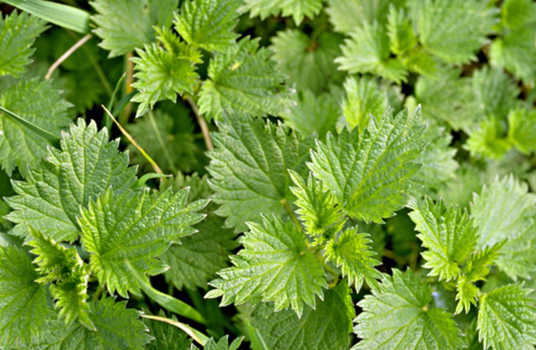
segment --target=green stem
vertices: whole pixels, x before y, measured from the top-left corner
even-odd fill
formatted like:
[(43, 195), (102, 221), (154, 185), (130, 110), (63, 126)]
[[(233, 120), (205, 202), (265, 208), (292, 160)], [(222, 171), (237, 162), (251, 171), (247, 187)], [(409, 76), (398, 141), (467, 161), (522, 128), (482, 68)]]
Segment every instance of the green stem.
[(291, 208), (290, 207), (286, 198), (283, 198), (280, 202), (284, 208), (285, 210), (289, 215), (292, 221), (293, 221), (297, 228), (300, 233), (302, 230), (301, 224), (300, 224)]
[(178, 171), (175, 166), (173, 161), (171, 155), (170, 155), (165, 143), (155, 121), (153, 112), (149, 110), (149, 120), (153, 129), (153, 131), (159, 144), (163, 151), (164, 156), (168, 162), (174, 174), (176, 174)]
[(148, 297), (166, 309), (179, 315), (197, 322), (203, 324), (206, 322), (200, 313), (192, 307), (186, 303), (171, 296), (154, 289), (146, 277), (141, 274), (127, 261), (125, 263), (127, 267), (136, 279), (142, 289)]

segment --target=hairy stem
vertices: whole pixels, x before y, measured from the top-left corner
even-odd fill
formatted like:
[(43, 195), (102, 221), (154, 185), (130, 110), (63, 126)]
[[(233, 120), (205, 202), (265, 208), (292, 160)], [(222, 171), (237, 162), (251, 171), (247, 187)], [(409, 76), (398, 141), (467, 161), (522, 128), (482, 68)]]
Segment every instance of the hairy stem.
[(72, 46), (62, 55), (51, 65), (45, 76), (45, 79), (48, 80), (56, 69), (66, 60), (79, 48), (85, 44), (88, 40), (92, 38), (92, 34), (86, 34)]
[[(133, 76), (134, 74), (134, 65), (132, 61), (133, 53), (129, 52), (125, 57), (126, 72), (125, 87), (125, 95), (130, 94), (133, 90), (132, 84), (134, 80)], [(120, 116), (119, 119), (122, 124), (126, 124), (131, 113), (132, 109), (132, 103), (128, 102)]]
[(163, 322), (174, 326), (182, 330), (195, 341), (199, 344), (203, 346), (208, 342), (208, 336), (188, 325), (184, 323), (164, 317), (149, 315), (142, 314), (141, 317), (152, 320)]
[(208, 150), (212, 150), (213, 146), (208, 127), (206, 121), (200, 113), (195, 102), (191, 96), (186, 96), (185, 99), (187, 100), (191, 107), (196, 117), (198, 123), (201, 129), (206, 146)]

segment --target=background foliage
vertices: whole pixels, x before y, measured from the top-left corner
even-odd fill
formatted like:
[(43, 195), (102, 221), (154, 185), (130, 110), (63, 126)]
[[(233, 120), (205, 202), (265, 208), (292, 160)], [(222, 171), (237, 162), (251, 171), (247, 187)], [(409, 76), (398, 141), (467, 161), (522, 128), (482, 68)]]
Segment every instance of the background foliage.
[(252, 349), (257, 350), (302, 349), (328, 350), (409, 349), (535, 349), (536, 339), (536, 181), (536, 3), (530, 0), (109, 0), (11, 1), (0, 3), (0, 349)]

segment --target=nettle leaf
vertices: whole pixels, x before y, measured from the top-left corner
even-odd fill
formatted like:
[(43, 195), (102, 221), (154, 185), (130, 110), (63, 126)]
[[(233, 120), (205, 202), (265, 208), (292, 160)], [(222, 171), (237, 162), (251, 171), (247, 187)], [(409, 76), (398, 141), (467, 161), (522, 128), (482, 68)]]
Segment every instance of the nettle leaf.
[(180, 13), (175, 18), (174, 22), (177, 32), (181, 35), (184, 40), (190, 44), (198, 46), (209, 51), (223, 51), (234, 42), (239, 35), (233, 31), (237, 23), (237, 19), (239, 15), (238, 11), (241, 1), (237, 0), (189, 0), (183, 3)]
[(349, 228), (339, 235), (330, 239), (326, 244), (324, 253), (328, 261), (335, 263), (342, 270), (342, 275), (348, 278), (348, 282), (354, 285), (356, 292), (359, 292), (365, 280), (369, 286), (377, 286), (376, 279), (381, 279), (381, 273), (374, 268), (382, 262), (378, 259), (377, 254), (372, 245), (372, 240), (369, 234), (365, 233), (359, 233), (358, 228)]
[(131, 101), (140, 103), (136, 115), (138, 117), (143, 115), (153, 108), (156, 102), (167, 99), (175, 102), (178, 94), (188, 93), (193, 94), (194, 88), (199, 82), (199, 76), (195, 69), (196, 64), (202, 62), (201, 55), (197, 48), (183, 42), (169, 30), (157, 30), (159, 44), (154, 43), (145, 46), (143, 50), (136, 49), (138, 57), (131, 58), (135, 65), (135, 75), (136, 81), (133, 85), (139, 92)]
[(469, 130), (479, 118), (480, 114), (474, 111), (474, 102), (475, 98), (473, 92), (471, 79), (460, 77), (461, 72), (457, 69), (445, 69), (439, 70), (436, 78), (421, 76), (417, 79), (415, 86), (415, 95), (417, 102), (421, 104), (423, 116), (428, 119), (434, 119), (438, 121), (445, 121), (454, 129), (460, 129)]
[(0, 16), (0, 76), (8, 74), (17, 77), (24, 73), (27, 66), (32, 62), (31, 57), (35, 50), (32, 46), (36, 38), (47, 29), (46, 23), (37, 17), (28, 14), (24, 12), (20, 13), (13, 11), (10, 15)]
[[(238, 350), (243, 340), (243, 337), (235, 339), (230, 345), (229, 342), (228, 336), (224, 336), (217, 341), (212, 338), (211, 337), (203, 347), (203, 350)], [(191, 350), (198, 350), (197, 346), (192, 345), (190, 349)]]
[(422, 165), (419, 180), (428, 191), (430, 193), (435, 190), (440, 189), (447, 183), (456, 177), (456, 171), (460, 164), (454, 159), (457, 152), (456, 148), (450, 146), (452, 139), (452, 135), (448, 132), (446, 128), (439, 126), (438, 123), (430, 122), (423, 136), (430, 143), (426, 151), (420, 156), (419, 160)]
[(264, 19), (272, 15), (292, 16), (293, 19), (296, 25), (299, 25), (305, 17), (312, 18), (319, 13), (322, 8), (322, 4), (323, 0), (245, 0), (244, 5), (240, 8), (244, 11), (250, 11), (250, 17), (259, 16)]
[(30, 229), (32, 238), (27, 244), (32, 247), (31, 251), (36, 257), (32, 262), (37, 265), (37, 270), (41, 276), (35, 282), (47, 284), (51, 283), (49, 287), (52, 295), (56, 301), (56, 308), (60, 309), (59, 314), (68, 325), (78, 319), (84, 326), (91, 330), (96, 331), (95, 327), (89, 317), (89, 305), (87, 302), (87, 288), (89, 277), (89, 272), (74, 247), (67, 248), (52, 240), (45, 237), (37, 231)]
[(52, 310), (48, 304), (46, 287), (35, 282), (38, 276), (26, 251), (15, 246), (0, 247), (0, 341), (6, 348), (26, 348), (42, 339), (46, 332), (45, 322), (52, 314)]
[(393, 81), (399, 83), (406, 80), (408, 73), (400, 61), (396, 59), (390, 58), (390, 48), (389, 39), (386, 28), (377, 22), (370, 24), (366, 22), (355, 28), (351, 35), (351, 38), (345, 40), (344, 46), (342, 48), (342, 56), (335, 60), (339, 65), (341, 70), (345, 70), (352, 74), (355, 73), (372, 73)]
[(186, 189), (175, 192), (169, 188), (160, 193), (151, 193), (147, 191), (128, 191), (119, 196), (108, 190), (82, 210), (79, 222), (82, 231), (81, 235), (83, 247), (90, 253), (90, 269), (97, 277), (100, 283), (106, 285), (110, 293), (118, 292), (122, 296), (127, 297), (129, 291), (135, 294), (140, 293), (140, 283), (135, 275), (153, 274), (161, 267), (155, 258), (163, 254), (169, 247), (172, 242), (180, 242), (180, 238), (196, 233), (191, 226), (202, 220), (205, 214), (197, 213), (208, 204), (203, 200), (187, 204), (188, 190)]
[(286, 310), (275, 313), (269, 304), (258, 304), (250, 315), (246, 316), (256, 330), (256, 334), (267, 349), (291, 350), (296, 349), (312, 349), (319, 350), (348, 349), (350, 342), (350, 335), (352, 328), (352, 320), (355, 316), (349, 289), (345, 284), (339, 283), (336, 287), (326, 291), (324, 301), (318, 302), (315, 309), (306, 306), (302, 317), (298, 318), (295, 313), (290, 310)]
[(479, 333), (479, 339), (483, 344), (484, 349), (491, 348), (495, 350), (502, 349), (529, 349), (536, 344), (536, 308), (535, 302), (529, 295), (532, 291), (517, 285), (512, 284), (497, 288), (486, 294), (481, 297), (479, 305), (478, 320), (477, 326)]
[(330, 17), (331, 23), (337, 31), (347, 34), (351, 34), (356, 27), (364, 23), (372, 23), (376, 21), (383, 24), (386, 20), (389, 8), (391, 4), (397, 6), (404, 3), (407, 0), (392, 0), (388, 1), (380, 0), (329, 0), (329, 5), (326, 10)]
[(512, 109), (519, 106), (518, 96), (520, 92), (516, 82), (508, 75), (504, 71), (500, 69), (485, 67), (474, 72), (472, 78), (472, 85), (475, 98), (475, 105), (478, 110), (483, 116), (504, 119)]
[(328, 231), (337, 233), (345, 221), (344, 215), (342, 211), (337, 205), (335, 200), (329, 191), (326, 191), (322, 183), (318, 180), (313, 178), (310, 173), (307, 182), (296, 172), (290, 170), (290, 175), (295, 186), (291, 187), (291, 191), (296, 196), (295, 205), (299, 208), (295, 211), (299, 216), (300, 221), (304, 224), (306, 231), (309, 235), (320, 236)]
[(348, 77), (344, 84), (344, 88), (346, 93), (346, 98), (342, 105), (344, 116), (348, 125), (350, 130), (356, 127), (362, 132), (368, 125), (370, 116), (380, 116), (384, 114), (389, 105), (388, 96), (386, 92), (381, 90), (375, 80), (364, 77), (357, 79), (353, 77)]
[(151, 339), (144, 324), (139, 318), (139, 311), (126, 308), (126, 302), (121, 302), (108, 298), (105, 298), (91, 303), (91, 312), (90, 317), (96, 328), (96, 331), (92, 331), (76, 323), (68, 327), (58, 328), (55, 334), (56, 339), (48, 348), (56, 350), (94, 349), (98, 350), (121, 349), (144, 350), (146, 345)]
[(91, 18), (98, 27), (92, 31), (102, 39), (100, 46), (110, 52), (109, 57), (113, 57), (125, 54), (152, 41), (154, 37), (149, 9), (146, 0), (95, 0), (89, 3), (98, 13)]
[(434, 204), (429, 198), (412, 204), (413, 210), (409, 215), (416, 225), (415, 229), (419, 232), (418, 236), (427, 251), (421, 253), (426, 262), (423, 266), (431, 270), (429, 276), (437, 276), (440, 280), (449, 281), (457, 278), (461, 272), (461, 266), (466, 260), (472, 252), (475, 247), (477, 239), (477, 232), (467, 211), (459, 208), (447, 208), (444, 203), (440, 201)]
[(279, 115), (284, 105), (281, 90), (281, 84), (284, 79), (271, 60), (271, 51), (266, 48), (259, 48), (259, 39), (251, 40), (246, 36), (236, 44), (229, 47), (224, 51), (215, 54), (208, 67), (208, 79), (204, 81), (200, 91), (199, 108), (201, 113), (210, 118), (218, 118), (224, 116), (232, 117), (237, 114), (249, 114), (253, 116), (263, 116), (267, 114)]
[(274, 53), (273, 59), (277, 62), (280, 69), (290, 78), (290, 81), (299, 91), (310, 90), (315, 93), (319, 93), (326, 90), (330, 83), (336, 84), (341, 81), (343, 77), (343, 73), (337, 70), (337, 66), (334, 59), (340, 55), (340, 44), (342, 40), (340, 36), (336, 34), (327, 32), (320, 33), (315, 39), (309, 37), (304, 33), (298, 30), (291, 29), (279, 32), (272, 39), (272, 43), (271, 48)]
[(0, 111), (0, 165), (10, 175), (16, 166), (25, 175), (28, 171), (28, 167), (36, 166), (46, 154), (46, 149), (55, 139), (60, 137), (60, 131), (70, 124), (72, 117), (69, 111), (71, 105), (63, 98), (62, 93), (52, 81), (43, 80), (39, 78), (19, 79), (11, 85), (0, 91), (0, 106), (18, 115), (29, 123), (24, 123), (12, 117), (6, 113)]
[(195, 226), (198, 231), (196, 234), (182, 238), (180, 244), (174, 244), (161, 256), (161, 260), (171, 268), (165, 272), (165, 278), (178, 289), (185, 287), (191, 289), (195, 289), (196, 287), (207, 288), (207, 282), (215, 276), (217, 271), (227, 267), (230, 253), (238, 246), (234, 239), (235, 235), (232, 230), (223, 228), (225, 220), (210, 213), (207, 218)]
[(409, 4), (412, 18), (418, 33), (420, 42), (427, 50), (446, 62), (454, 64), (462, 64), (476, 59), (475, 52), (488, 41), (487, 36), (492, 33), (493, 26), (496, 22), (496, 11), (485, 2), (477, 0), (412, 0)]
[(501, 10), (502, 23), (503, 27), (502, 34), (503, 35), (494, 40), (490, 48), (490, 54), (491, 64), (495, 66), (507, 69), (517, 77), (528, 83), (534, 82), (536, 78), (534, 60), (530, 59), (536, 54), (536, 48), (532, 43), (536, 37), (536, 31), (535, 27), (536, 19), (536, 6), (531, 0), (508, 0), (503, 2)]
[(334, 132), (341, 115), (341, 107), (335, 92), (327, 93), (323, 93), (317, 96), (311, 90), (305, 90), (300, 94), (296, 94), (296, 100), (292, 102), (287, 111), (282, 112), (281, 116), (285, 120), (285, 124), (289, 126), (304, 136), (316, 136), (322, 138), (329, 132)]
[(274, 302), (275, 312), (291, 307), (300, 318), (306, 305), (315, 308), (317, 296), (323, 298), (323, 289), (327, 288), (324, 269), (321, 261), (307, 248), (305, 235), (290, 221), (284, 221), (276, 216), (263, 217), (261, 223), (248, 222), (249, 229), (239, 241), (244, 247), (237, 255), (230, 257), (234, 266), (224, 269), (218, 273), (219, 278), (209, 283), (215, 288), (205, 296), (212, 298), (223, 296), (221, 306), (232, 304), (239, 305), (249, 301), (255, 301)]
[(60, 150), (50, 148), (46, 159), (39, 168), (34, 169), (27, 177), (25, 181), (17, 181), (13, 183), (17, 195), (7, 199), (7, 203), (15, 210), (5, 217), (17, 224), (11, 233), (24, 237), (28, 237), (28, 226), (31, 226), (48, 238), (58, 241), (74, 241), (79, 237), (80, 231), (77, 221), (81, 207), (85, 207), (92, 200), (109, 188), (113, 188), (116, 193), (120, 193), (133, 186), (136, 180), (135, 173), (137, 169), (128, 167), (128, 154), (119, 152), (117, 148), (119, 144), (118, 140), (109, 142), (107, 129), (97, 131), (96, 123), (92, 122), (88, 125), (80, 118), (77, 124), (71, 126), (70, 132), (63, 135), (60, 144)]
[(354, 330), (362, 340), (352, 349), (359, 350), (395, 350), (462, 349), (464, 344), (462, 336), (450, 314), (442, 309), (432, 306), (433, 299), (432, 291), (423, 278), (411, 271), (402, 272), (394, 269), (392, 276), (385, 275), (379, 287), (372, 290), (372, 294), (366, 296), (358, 304), (363, 310), (356, 319), (357, 324)]
[(309, 166), (315, 177), (319, 178), (332, 193), (348, 215), (364, 221), (381, 223), (383, 218), (388, 217), (405, 205), (421, 166), (417, 160), (426, 149), (423, 137), (424, 129), (419, 122), (420, 113), (409, 114), (404, 110), (394, 117), (391, 111), (386, 112), (381, 118), (371, 118), (368, 127), (361, 133), (355, 129), (350, 132), (345, 130), (339, 135), (328, 134), (326, 142), (317, 141), (316, 149), (312, 153)]
[(216, 214), (227, 217), (226, 226), (234, 227), (237, 233), (246, 229), (245, 222), (258, 220), (261, 213), (273, 213), (284, 214), (284, 204), (292, 199), (292, 194), (290, 190), (291, 179), (287, 170), (292, 169), (302, 176), (306, 171), (305, 163), (308, 158), (312, 140), (300, 137), (283, 126), (257, 119), (237, 116), (219, 124), (220, 132), (213, 135), (215, 150), (208, 153), (211, 160), (208, 171), (212, 177), (209, 184), (215, 193), (213, 197), (214, 202), (221, 205)]
[(528, 156), (532, 152), (536, 151), (536, 145), (533, 143), (536, 138), (536, 111), (534, 110), (527, 111), (526, 109), (516, 109), (511, 111), (508, 117), (509, 129), (508, 134), (508, 138), (516, 147), (519, 150)]
[(536, 273), (536, 214), (534, 207), (536, 200), (536, 196), (528, 191), (527, 185), (519, 181), (512, 176), (497, 178), (488, 186), (484, 186), (480, 194), (474, 196), (471, 206), (471, 214), (478, 229), (478, 247), (482, 248), (496, 244), (504, 240), (506, 241), (500, 250), (500, 254), (496, 261), (497, 266), (515, 280), (517, 277), (530, 278)]

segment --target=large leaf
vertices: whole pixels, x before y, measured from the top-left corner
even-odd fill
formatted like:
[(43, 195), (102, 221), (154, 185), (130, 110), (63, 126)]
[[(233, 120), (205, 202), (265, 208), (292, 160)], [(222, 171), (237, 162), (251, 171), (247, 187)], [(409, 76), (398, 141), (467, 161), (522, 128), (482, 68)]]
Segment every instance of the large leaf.
[(221, 51), (233, 43), (238, 36), (233, 30), (237, 22), (237, 18), (239, 14), (237, 10), (241, 2), (238, 0), (187, 0), (182, 6), (180, 13), (175, 19), (175, 27), (184, 40), (190, 44), (198, 46), (210, 51)]
[(218, 118), (224, 116), (233, 117), (237, 114), (249, 114), (255, 116), (263, 116), (267, 114), (278, 115), (282, 109), (281, 83), (283, 79), (282, 75), (276, 70), (274, 65), (271, 61), (271, 52), (265, 48), (259, 48), (259, 40), (251, 40), (246, 37), (224, 51), (215, 54), (208, 67), (208, 79), (204, 81), (200, 93), (199, 106), (200, 112), (210, 118)]
[(375, 116), (369, 123), (367, 128), (361, 132), (356, 129), (350, 132), (345, 130), (340, 135), (328, 135), (326, 142), (317, 141), (316, 149), (312, 153), (312, 161), (309, 166), (314, 175), (321, 180), (332, 193), (348, 215), (369, 222), (382, 222), (383, 218), (391, 216), (393, 212), (405, 205), (413, 187), (416, 176), (420, 167), (419, 158), (426, 150), (423, 134), (424, 129), (419, 122), (420, 113), (409, 115), (405, 110), (395, 116), (389, 111), (381, 117)]
[(433, 306), (433, 299), (431, 289), (420, 276), (413, 272), (409, 271), (403, 273), (395, 269), (392, 276), (385, 275), (380, 286), (358, 303), (363, 310), (356, 319), (357, 324), (355, 328), (356, 333), (362, 340), (352, 349), (357, 350), (419, 350), (442, 349), (446, 350), (461, 349), (463, 344), (461, 333), (457, 328), (456, 323), (446, 311)]
[(118, 141), (109, 142), (106, 128), (98, 132), (96, 125), (93, 121), (88, 126), (81, 118), (76, 125), (71, 126), (70, 134), (64, 134), (59, 149), (49, 149), (48, 156), (42, 166), (32, 171), (25, 181), (18, 181), (14, 183), (14, 188), (18, 195), (8, 198), (7, 202), (15, 210), (6, 217), (17, 224), (12, 233), (25, 237), (28, 237), (28, 225), (41, 232), (47, 237), (59, 241), (65, 240), (70, 241), (76, 240), (80, 234), (77, 219), (80, 213), (80, 208), (87, 206), (88, 202), (94, 199), (109, 188), (113, 188), (116, 193), (120, 193), (126, 189), (132, 187), (136, 180), (135, 175), (135, 168), (128, 168), (128, 154), (118, 152)]
[(256, 334), (262, 344), (268, 349), (286, 350), (305, 349), (325, 350), (340, 349), (348, 349), (350, 342), (350, 335), (352, 327), (352, 319), (355, 314), (348, 288), (342, 283), (326, 292), (324, 301), (318, 303), (315, 309), (305, 308), (303, 316), (299, 319), (293, 311), (287, 310), (274, 313), (269, 304), (259, 304), (250, 315), (245, 316), (256, 330)]
[(259, 301), (274, 302), (275, 312), (291, 307), (300, 318), (306, 305), (314, 308), (317, 303), (316, 298), (323, 296), (323, 289), (327, 287), (324, 270), (322, 263), (314, 253), (307, 248), (305, 235), (290, 221), (284, 222), (276, 216), (263, 217), (261, 223), (248, 223), (250, 231), (246, 232), (240, 241), (244, 247), (237, 255), (232, 256), (231, 260), (234, 266), (224, 269), (217, 274), (221, 277), (209, 283), (215, 288), (206, 295), (211, 297), (223, 296), (221, 306), (232, 304), (239, 305), (249, 301)]
[(187, 205), (188, 190), (173, 191), (168, 189), (160, 193), (151, 193), (147, 191), (130, 191), (118, 196), (109, 190), (88, 205), (88, 208), (83, 209), (79, 221), (82, 231), (82, 243), (84, 247), (90, 254), (90, 268), (101, 284), (106, 285), (111, 294), (117, 291), (121, 296), (128, 297), (127, 291), (137, 294), (140, 292), (140, 282), (136, 275), (154, 274), (162, 267), (155, 258), (165, 252), (173, 242), (179, 242), (180, 238), (193, 234), (195, 231), (191, 226), (202, 220), (204, 215), (197, 212), (208, 204), (204, 199)]
[(208, 170), (213, 177), (210, 182), (211, 187), (215, 192), (213, 200), (222, 206), (215, 213), (227, 217), (226, 224), (233, 227), (238, 231), (243, 231), (246, 227), (244, 222), (257, 220), (261, 213), (284, 213), (284, 204), (290, 201), (292, 195), (289, 187), (291, 180), (287, 170), (291, 169), (302, 175), (305, 170), (305, 164), (311, 143), (308, 139), (304, 139), (285, 128), (271, 123), (265, 123), (260, 119), (254, 119), (246, 117), (233, 117), (232, 119), (219, 124), (220, 132), (214, 135), (215, 150), (209, 153), (211, 160)]

